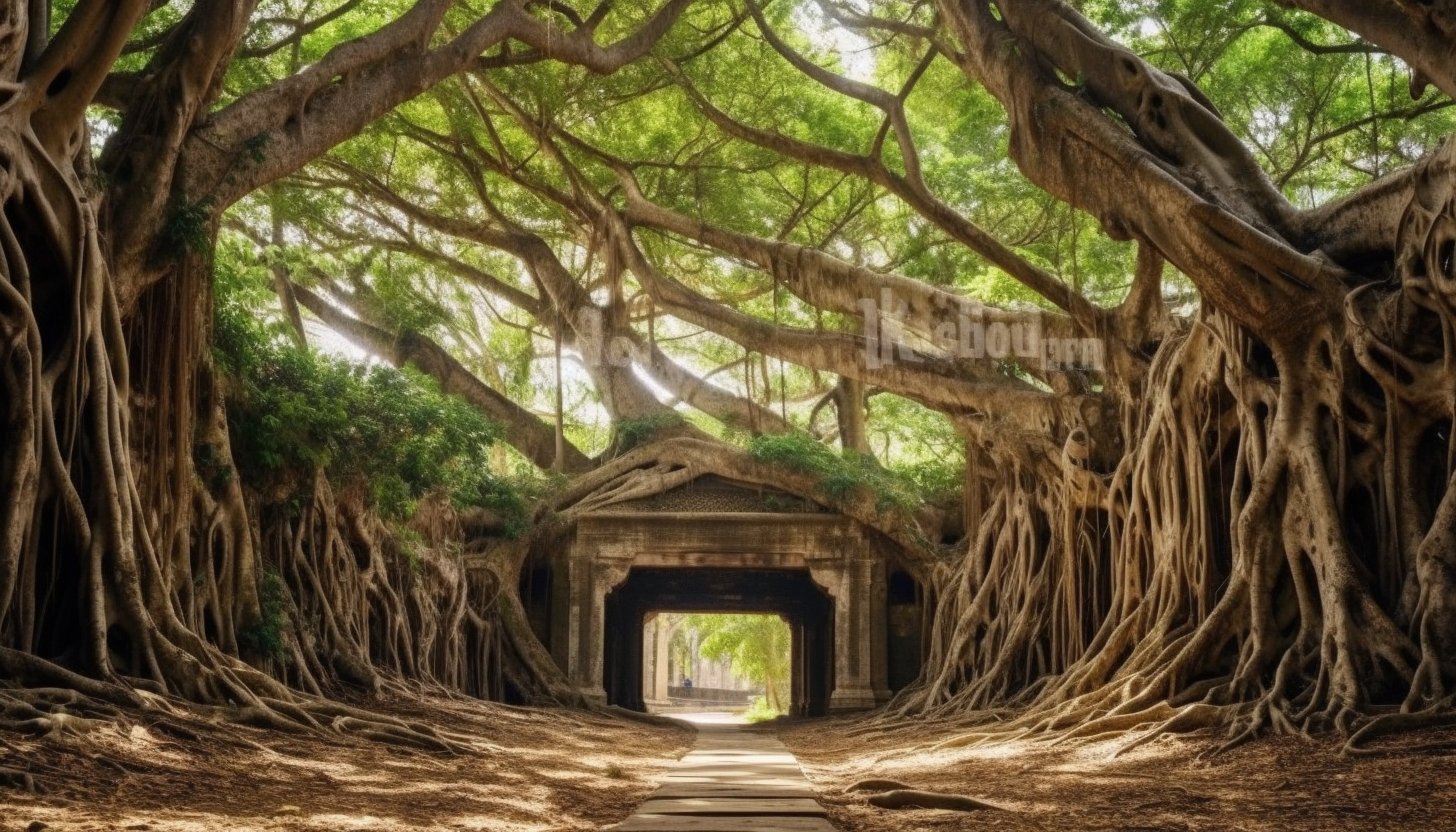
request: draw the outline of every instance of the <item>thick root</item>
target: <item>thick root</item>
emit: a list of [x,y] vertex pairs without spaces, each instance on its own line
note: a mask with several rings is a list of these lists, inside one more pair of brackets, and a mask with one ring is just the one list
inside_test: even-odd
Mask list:
[[846,793],[866,791],[871,792],[882,792],[896,790],[908,790],[912,787],[898,781],[887,779],[872,778],[858,781],[846,787],[842,790]]
[[1006,811],[1004,807],[964,795],[909,789],[898,789],[870,796],[867,800],[870,804],[880,808],[893,809],[913,808],[964,811],[995,810]]

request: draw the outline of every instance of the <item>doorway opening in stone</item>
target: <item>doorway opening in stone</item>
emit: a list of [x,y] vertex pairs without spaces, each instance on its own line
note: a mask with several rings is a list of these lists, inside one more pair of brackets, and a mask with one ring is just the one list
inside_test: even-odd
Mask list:
[[712,613],[648,612],[643,632],[643,694],[647,712],[659,714],[730,713],[754,721],[792,712],[792,631],[785,616],[771,613]]
[[813,581],[806,569],[674,568],[633,568],[625,580],[606,596],[603,684],[609,703],[645,712],[651,687],[644,682],[649,670],[656,676],[657,651],[648,657],[645,636],[649,619],[671,613],[755,613],[781,616],[788,625],[790,636],[789,713],[800,716],[821,716],[827,712],[834,680],[834,603],[824,590]]

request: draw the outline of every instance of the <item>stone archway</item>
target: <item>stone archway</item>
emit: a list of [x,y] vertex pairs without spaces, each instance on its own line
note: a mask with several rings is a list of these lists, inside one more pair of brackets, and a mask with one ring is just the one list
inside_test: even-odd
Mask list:
[[[833,643],[826,680],[828,710],[868,709],[890,697],[887,648],[886,579],[896,557],[884,537],[852,520],[796,496],[708,476],[647,499],[623,503],[580,516],[564,548],[556,553],[552,570],[555,575],[549,641],[554,656],[574,685],[591,701],[609,702],[607,680],[607,626],[630,626],[630,622],[608,622],[608,596],[625,582],[633,570],[722,570],[805,573],[829,600],[828,622],[804,622],[804,635],[831,625],[824,641]],[[621,703],[639,706],[640,692]],[[792,615],[792,609],[765,609]]]
[[785,569],[689,568],[634,567],[625,581],[608,594],[605,616],[603,681],[608,703],[639,710],[645,710],[644,669],[655,664],[642,635],[644,622],[652,612],[713,612],[778,614],[789,626],[792,642],[790,699],[795,715],[822,715],[828,710],[833,678],[834,611],[831,599],[806,570]]

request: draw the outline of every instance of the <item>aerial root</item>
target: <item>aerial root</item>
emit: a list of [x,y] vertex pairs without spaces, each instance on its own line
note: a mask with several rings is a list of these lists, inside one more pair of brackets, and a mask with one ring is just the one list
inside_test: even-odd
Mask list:
[[0,723],[0,727],[18,732],[38,735],[44,738],[52,738],[66,736],[81,736],[99,728],[111,726],[113,722],[82,717],[63,712],[59,712],[24,720]]
[[39,791],[34,777],[28,772],[9,767],[0,766],[0,785],[33,793]]
[[1256,738],[1266,732],[1271,732],[1309,738],[1308,731],[1296,725],[1270,695],[1260,700],[1253,708],[1247,725],[1241,731],[1236,721],[1232,723],[1232,736],[1228,741],[1199,755],[1200,759],[1222,754]]
[[196,732],[172,719],[166,718],[149,720],[145,725],[149,730],[165,734],[174,738],[191,742],[202,742],[202,737]]
[[43,681],[51,686],[30,689],[42,691],[63,689],[76,692],[92,699],[123,707],[137,707],[146,705],[147,701],[143,694],[120,685],[83,676],[32,654],[25,653],[6,647],[0,647],[0,674],[8,679],[23,682]]
[[94,730],[115,725],[121,718],[121,711],[109,702],[96,700],[78,691],[61,688],[18,689],[0,689],[0,728],[47,739],[84,735]]
[[681,726],[678,721],[666,716],[635,711],[615,705],[607,706],[593,709],[614,717],[625,719],[659,727],[668,727]]
[[1066,732],[1053,745],[1081,739],[1098,739],[1106,735],[1122,735],[1129,731],[1154,722],[1166,723],[1177,717],[1177,712],[1164,702],[1136,712],[1110,715],[1092,719],[1083,723],[1078,727]]
[[463,753],[466,749],[462,746],[439,737],[432,731],[428,733],[410,728],[375,720],[365,720],[350,716],[337,716],[330,726],[337,733],[348,734],[372,741],[404,747],[410,747],[428,751],[453,754]]

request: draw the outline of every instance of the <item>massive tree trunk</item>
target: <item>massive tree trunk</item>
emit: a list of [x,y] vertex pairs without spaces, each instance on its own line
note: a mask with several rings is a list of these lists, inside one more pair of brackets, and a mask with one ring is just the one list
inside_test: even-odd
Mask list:
[[[22,655],[63,660],[109,682],[123,673],[191,693],[221,694],[239,680],[214,674],[207,666],[211,649],[177,620],[167,584],[175,566],[168,535],[155,536],[158,517],[149,515],[133,449],[137,434],[130,407],[134,393],[127,334],[85,171],[76,165],[89,154],[80,116],[94,91],[146,3],[88,3],[77,9],[50,47],[36,50],[46,32],[26,30],[25,5],[13,6],[0,60],[7,73],[6,99],[0,112],[0,152],[4,157],[3,283],[6,445],[0,451],[0,478],[5,484],[0,559],[0,602],[4,609],[6,670],[16,676],[40,666]],[[198,343],[196,310],[188,297],[182,302],[192,326],[177,333],[181,343]],[[166,377],[166,366],[148,369]],[[100,52],[99,68],[88,60]],[[25,52],[40,56],[23,63]]]
[[[47,42],[49,0],[7,4],[0,19],[0,430],[0,675],[24,682],[77,688],[88,706],[166,707],[160,696],[225,707],[232,718],[293,729],[320,726],[434,748],[451,744],[427,730],[351,710],[317,697],[344,682],[376,688],[381,670],[482,695],[504,694],[495,576],[451,563],[442,553],[460,543],[452,510],[439,508],[424,522],[425,551],[407,553],[354,496],[337,497],[317,471],[300,515],[272,517],[235,476],[223,404],[224,387],[211,362],[212,252],[222,211],[254,189],[280,178],[509,38],[550,48],[552,59],[582,62],[606,73],[644,53],[687,6],[676,0],[612,47],[597,46],[591,25],[566,34],[517,3],[501,3],[457,35],[438,43],[433,37],[451,3],[424,0],[304,70],[211,112],[254,9],[250,0],[196,2],[152,49],[145,72],[107,77],[136,25],[156,4],[141,0],[80,0],[52,42]],[[57,716],[46,696],[7,695],[7,717],[26,730],[60,730],[80,723]],[[85,112],[98,98],[122,113],[94,169]]]
[[[1387,710],[1448,710],[1453,683],[1453,603],[1451,390],[1452,148],[1342,204],[1302,217],[1276,192],[1196,90],[1107,41],[1064,3],[977,5],[947,2],[940,7],[965,49],[957,60],[1004,102],[1011,118],[1013,157],[1041,187],[1096,215],[1108,231],[1154,249],[1194,280],[1206,300],[1205,311],[1188,335],[1165,342],[1154,361],[1144,402],[1131,401],[1129,452],[1107,477],[1089,477],[1068,454],[1057,471],[993,483],[988,513],[963,560],[942,584],[931,671],[900,703],[902,709],[958,710],[1018,702],[1034,705],[1017,726],[1091,735],[1143,725],[1178,728],[1232,723],[1236,740],[1266,729],[1350,728],[1358,716]],[[1000,437],[986,436],[988,450],[1006,471],[1033,467]],[[1083,81],[1086,96],[1073,93],[1046,70]],[[1132,134],[1098,112],[1097,105],[1115,110]]]

